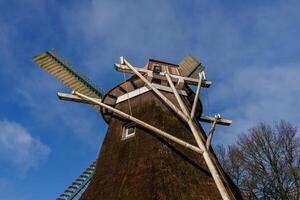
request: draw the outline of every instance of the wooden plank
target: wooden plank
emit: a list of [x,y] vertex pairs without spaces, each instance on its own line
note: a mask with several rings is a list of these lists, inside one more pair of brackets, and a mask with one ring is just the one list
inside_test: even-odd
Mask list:
[[57,63],[54,59],[50,58],[45,60],[44,60],[40,63],[36,63],[39,65],[43,67],[44,67],[51,63],[52,64]]
[[54,61],[51,61],[45,65],[39,66],[44,69],[48,72],[49,69],[53,67],[53,65],[57,65],[58,64]]
[[[180,79],[181,78],[187,83],[193,85],[198,85],[199,80],[194,78],[187,77],[175,75],[174,74],[170,74],[170,78],[171,76],[172,80],[175,79],[174,82],[178,82],[176,80]],[[117,71],[125,72],[129,73],[133,73],[133,71],[125,65],[117,64],[115,64],[115,67]],[[207,80],[203,80],[201,83],[201,87],[209,88],[212,83],[212,82]],[[153,71],[142,68],[134,67],[134,69],[138,71],[140,73],[150,73]],[[163,73],[159,74],[154,74],[154,77],[161,80],[167,80]]]
[[56,70],[52,72],[52,75],[56,77],[57,79],[57,76],[63,72],[64,72],[66,71],[62,68],[60,68],[56,69]]
[[49,72],[52,76],[54,74],[52,73],[56,70],[61,68],[61,66],[54,64],[48,69],[47,68],[48,74]]
[[65,70],[64,73],[62,73],[55,77],[60,80],[61,80],[65,83],[68,83],[69,80],[70,82],[70,80],[75,78],[75,77],[71,75],[68,71]]
[[75,82],[74,83],[69,85],[68,87],[72,88],[70,89],[77,88],[78,88],[82,86],[83,85],[79,80]]
[[134,90],[138,88],[136,84],[135,85],[134,81],[130,81],[131,84],[134,89]]
[[128,91],[123,88],[124,87],[118,86],[117,89],[123,93],[126,94],[127,92]]
[[91,89],[87,87],[83,87],[79,90],[77,90],[77,91],[82,93],[86,95],[87,95],[90,90]]
[[[57,95],[60,100],[71,101],[75,102],[84,103],[90,104],[90,102],[83,99],[75,95],[64,93],[58,92]],[[92,98],[96,101],[101,101],[101,99],[99,98]]]
[[64,78],[63,76],[63,80],[64,84],[69,85],[71,85],[75,82],[79,81],[78,78],[67,72],[68,73]]
[[45,57],[39,60],[35,61],[33,62],[35,62],[39,65],[43,65],[51,61],[53,61],[53,59],[48,56]]
[[199,79],[198,85],[197,86],[196,93],[194,99],[192,108],[191,113],[191,117],[193,120],[196,110],[196,108],[198,100],[201,87],[202,75],[203,74],[200,74]]
[[132,85],[131,81],[128,81],[123,84],[121,86],[128,92],[135,90],[133,86]]
[[[223,125],[228,126],[232,124],[232,120],[225,119],[221,118],[222,119],[218,119],[216,123],[220,125]],[[201,116],[199,120],[199,121],[211,123],[216,119],[214,117],[206,116]]]
[[36,56],[35,56],[31,59],[35,62],[39,62],[41,60],[46,58],[47,57],[48,57],[47,53],[44,53],[40,54]]
[[[49,73],[55,77],[68,87],[72,89],[80,89],[82,92],[84,87],[85,94],[87,88],[95,93],[96,93],[101,96],[101,91],[98,91],[98,87],[94,84],[78,71],[71,65],[62,57],[54,51],[48,51],[33,57],[33,61],[37,63],[40,67],[44,69]],[[82,85],[79,85],[74,82],[74,78],[72,78],[72,76],[76,77],[78,82],[82,82]],[[72,87],[75,85],[75,88]]]

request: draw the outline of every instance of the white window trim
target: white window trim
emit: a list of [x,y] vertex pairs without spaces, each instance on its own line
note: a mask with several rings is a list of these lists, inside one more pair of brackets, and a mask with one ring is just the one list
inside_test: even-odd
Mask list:
[[[151,88],[149,88],[146,86],[139,88],[135,90],[120,96],[117,99],[116,104],[140,95],[145,93],[151,90]],[[153,86],[158,89],[163,91],[170,92],[172,93],[173,91],[170,87],[161,85],[159,84],[152,83],[152,87]],[[187,95],[186,91],[182,90],[177,90],[177,91],[180,95],[187,96]]]
[[[128,123],[124,125],[122,129],[122,140],[124,140],[134,137],[136,132],[136,124],[134,123]],[[134,127],[134,132],[130,134],[128,134],[128,131],[130,127]]]

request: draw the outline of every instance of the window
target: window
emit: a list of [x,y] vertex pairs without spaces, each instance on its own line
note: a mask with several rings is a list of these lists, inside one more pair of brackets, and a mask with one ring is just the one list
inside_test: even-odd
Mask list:
[[153,73],[159,74],[161,71],[161,66],[157,65],[155,65],[153,69]]
[[134,136],[136,131],[136,124],[134,123],[127,123],[129,124],[125,124],[123,128],[122,136],[122,140],[124,140],[130,138]]

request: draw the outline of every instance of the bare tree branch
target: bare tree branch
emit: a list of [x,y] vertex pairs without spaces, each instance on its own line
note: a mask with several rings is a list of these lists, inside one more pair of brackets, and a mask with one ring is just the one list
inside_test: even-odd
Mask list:
[[249,199],[266,199],[283,200],[287,199],[292,200],[300,200],[300,140],[298,135],[297,137],[297,128],[283,120],[271,126],[263,123],[249,129],[246,133],[239,136],[236,144],[229,145],[225,147],[221,145],[217,146],[215,150],[224,169],[232,179],[240,188],[244,192],[248,195]]

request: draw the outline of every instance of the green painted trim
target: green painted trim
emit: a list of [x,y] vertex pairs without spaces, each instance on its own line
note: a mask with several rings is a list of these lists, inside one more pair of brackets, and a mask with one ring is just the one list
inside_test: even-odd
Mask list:
[[103,96],[103,92],[102,89],[95,84],[84,75],[80,72],[77,70],[61,56],[55,51],[53,50],[45,52],[54,59],[62,66],[73,75],[80,81],[90,89],[97,95],[101,97]]

